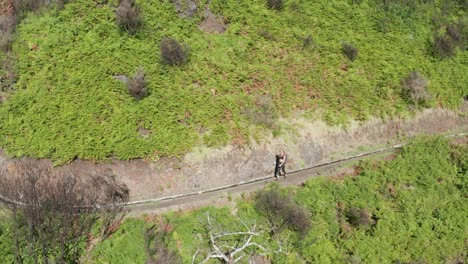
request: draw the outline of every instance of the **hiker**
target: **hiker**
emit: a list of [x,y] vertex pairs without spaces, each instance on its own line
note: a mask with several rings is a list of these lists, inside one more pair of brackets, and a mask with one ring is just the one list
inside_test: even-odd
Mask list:
[[280,156],[281,155],[277,154],[275,156],[275,169],[274,176],[277,180],[278,178],[278,174],[280,174]]
[[[286,178],[285,165],[287,160],[287,156],[284,150],[281,150],[279,156],[280,160],[279,158],[280,165],[279,163],[279,169],[278,171],[280,176],[285,176],[284,177]],[[281,175],[281,171],[282,171],[282,175]]]
[[[281,150],[279,154],[275,155],[275,171],[274,175],[277,180],[278,178],[278,176],[283,176],[286,178],[285,166],[286,160],[287,158],[285,153],[284,150]],[[281,170],[284,173],[282,174],[281,175]]]

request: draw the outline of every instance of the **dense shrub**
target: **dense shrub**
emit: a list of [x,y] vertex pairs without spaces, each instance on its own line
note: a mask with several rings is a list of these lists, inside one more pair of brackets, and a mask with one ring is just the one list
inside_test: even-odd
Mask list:
[[435,51],[438,55],[439,57],[444,58],[450,57],[454,55],[455,54],[456,46],[453,40],[449,37],[445,35],[443,36],[439,36],[435,37],[434,44]]
[[130,34],[136,33],[141,26],[143,22],[141,14],[140,8],[136,5],[134,0],[120,0],[118,6],[116,10],[116,21],[120,28],[124,30]]
[[268,8],[276,10],[281,10],[283,7],[283,0],[267,0],[267,1],[266,5],[267,3]]
[[127,83],[127,88],[129,92],[132,96],[138,100],[142,99],[148,95],[147,84],[147,82],[145,78],[145,74],[143,68],[139,67],[141,68],[138,68],[135,74],[135,75],[130,78],[129,79]]
[[358,208],[353,208],[355,207],[348,209],[345,213],[346,219],[348,223],[355,227],[363,226],[364,227],[368,227],[376,223],[375,222],[374,220],[373,220],[371,215],[364,209]]
[[431,95],[427,89],[428,82],[424,76],[417,72],[412,72],[402,81],[402,85],[404,89],[407,94],[407,96],[411,97],[414,103],[418,104],[419,103],[423,103],[430,99]]
[[292,198],[292,197],[285,193],[281,193],[278,185],[272,185],[270,189],[262,190],[256,194],[255,205],[256,209],[266,215],[266,216],[272,225],[275,233],[276,232],[280,231],[284,225],[288,226],[304,235],[310,229],[310,212],[308,212],[306,208],[296,203]]
[[344,42],[346,43],[344,43],[342,44],[342,48],[345,55],[352,61],[354,61],[356,58],[358,54],[358,50],[353,44]]
[[457,47],[461,50],[465,50],[466,44],[468,31],[468,27],[462,20],[457,23],[450,24],[445,27],[445,32],[443,35],[439,35],[436,31],[434,39],[434,50],[437,55],[441,58],[445,58],[453,56],[455,54]]
[[145,230],[144,234],[145,242],[146,264],[169,264],[167,263],[175,264],[182,263],[180,256],[174,251],[169,248],[168,244],[170,236],[169,231],[169,225],[170,224],[166,223],[161,230],[155,230],[155,225]]
[[161,41],[160,46],[161,59],[162,63],[166,64],[179,66],[187,62],[188,61],[189,53],[188,49],[186,46],[182,46],[179,42],[172,38],[166,37]]

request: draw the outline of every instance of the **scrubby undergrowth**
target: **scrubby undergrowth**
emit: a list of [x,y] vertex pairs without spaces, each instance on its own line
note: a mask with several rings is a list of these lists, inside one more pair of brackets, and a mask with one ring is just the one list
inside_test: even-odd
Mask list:
[[[8,94],[6,102],[0,105],[0,145],[14,156],[50,157],[61,163],[78,158],[100,160],[110,157],[121,159],[181,155],[196,145],[220,146],[228,143],[245,144],[251,136],[264,129],[273,130],[275,135],[281,132],[273,120],[279,115],[286,117],[293,112],[320,113],[320,117],[331,123],[343,123],[351,118],[363,120],[371,116],[395,116],[407,111],[412,101],[402,87],[402,81],[412,72],[419,72],[427,81],[427,90],[431,97],[424,105],[456,108],[467,93],[468,52],[458,44],[450,57],[440,59],[433,38],[453,34],[445,32],[449,25],[466,25],[466,11],[453,1],[426,1],[422,3],[407,1],[389,1],[385,7],[381,1],[284,1],[281,10],[270,9],[265,1],[212,0],[209,9],[223,19],[229,28],[222,34],[206,34],[197,27],[202,18],[203,3],[194,19],[179,18],[171,1],[137,1],[143,23],[131,36],[120,29],[115,20],[116,1],[75,0],[66,4],[63,10],[52,10],[26,16],[18,27],[12,53],[17,57],[15,91]],[[177,67],[161,63],[160,42],[167,37],[175,39],[190,50],[190,60]],[[140,67],[144,69],[148,97],[134,101],[123,82],[116,80],[116,76],[130,76]],[[343,52],[342,43],[352,43],[360,54],[351,61]],[[264,114],[258,98],[268,98],[271,116]],[[138,131],[150,131],[149,135],[141,135]]]
[[[183,258],[184,263],[190,263],[197,248],[203,252],[210,249],[206,212],[210,213],[212,226],[227,232],[241,230],[243,226],[255,226],[264,232],[252,240],[271,250],[267,257],[272,263],[458,263],[466,259],[466,183],[468,167],[468,146],[451,146],[446,139],[439,138],[420,138],[404,148],[393,160],[376,163],[366,162],[360,164],[359,174],[339,179],[323,178],[310,180],[301,187],[292,187],[287,189],[271,186],[255,195],[238,202],[236,208],[203,208],[189,212],[180,211],[156,217],[147,217],[143,220],[130,219],[108,240],[96,246],[92,255],[95,262],[127,263],[134,261],[141,263],[145,261],[143,229],[154,224],[167,233],[165,244]],[[289,216],[282,214],[285,206],[268,206],[269,215],[257,205],[273,191],[290,198],[275,201],[306,211],[310,225],[300,233],[292,224],[277,228]],[[247,255],[254,254],[254,250],[245,250]],[[277,210],[277,216],[270,210]]]

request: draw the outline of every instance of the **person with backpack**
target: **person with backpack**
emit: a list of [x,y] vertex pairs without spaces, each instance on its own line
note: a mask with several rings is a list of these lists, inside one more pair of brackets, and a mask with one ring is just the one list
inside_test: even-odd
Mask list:
[[280,154],[275,155],[275,171],[274,175],[277,180],[278,178],[278,176],[284,176],[286,179],[285,165],[287,160],[287,156],[283,149],[278,153]]

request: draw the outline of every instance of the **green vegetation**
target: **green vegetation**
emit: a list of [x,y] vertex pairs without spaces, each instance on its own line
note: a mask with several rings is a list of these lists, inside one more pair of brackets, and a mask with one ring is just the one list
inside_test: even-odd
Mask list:
[[145,263],[144,238],[144,230],[146,226],[144,221],[137,219],[127,219],[112,236],[112,238],[104,241],[96,246],[92,253],[93,263]]
[[15,259],[13,248],[13,241],[11,238],[11,230],[10,226],[11,222],[12,222],[10,217],[6,214],[3,208],[0,208],[0,261],[3,263],[14,263]]
[[[295,112],[312,113],[331,123],[344,123],[351,118],[364,120],[371,116],[394,116],[407,112],[412,102],[401,82],[412,72],[418,72],[427,79],[427,91],[433,96],[423,105],[456,108],[468,91],[468,54],[465,48],[466,10],[458,5],[458,1],[384,1],[371,0],[357,1],[264,1],[212,0],[210,10],[221,17],[227,25],[227,32],[220,34],[206,34],[198,28],[206,2],[200,4],[198,13],[193,19],[179,18],[171,1],[136,1],[140,18],[121,22],[120,26],[132,35],[121,30],[116,21],[116,1],[75,0],[65,4],[65,8],[27,14],[18,26],[12,52],[16,58],[16,75],[18,79],[13,92],[8,94],[6,102],[0,105],[0,145],[14,156],[50,157],[60,163],[79,158],[102,160],[109,157],[121,159],[181,155],[196,145],[221,146],[231,142],[244,145],[252,134],[267,129],[279,134],[271,120],[279,113],[285,117]],[[181,46],[190,47],[190,60],[177,68],[161,63],[160,43],[165,37],[177,40]],[[126,84],[115,78],[122,75],[130,76],[143,67],[147,83],[148,96],[141,100],[134,100],[127,90]],[[441,59],[436,49],[444,44],[433,43],[441,35],[454,43],[445,59]],[[343,52],[343,43],[352,43],[360,54],[351,61]],[[272,116],[260,114],[265,107],[259,98],[268,98]],[[151,131],[142,136],[139,131]]]
[[[95,246],[89,261],[97,263],[143,263],[146,258],[144,247],[144,231],[152,225],[164,230],[166,246],[182,257],[184,263],[190,263],[197,249],[209,250],[207,212],[209,212],[213,229],[229,232],[241,231],[243,227],[256,225],[259,230],[266,230],[253,240],[270,249],[268,257],[273,263],[402,263],[458,263],[466,258],[466,215],[468,167],[468,146],[453,146],[443,137],[432,138],[420,138],[404,148],[393,160],[375,163],[368,161],[359,165],[360,174],[339,179],[324,177],[310,180],[301,187],[281,188],[273,185],[253,196],[238,201],[236,208],[220,208],[208,207],[189,212],[178,211],[160,216],[141,219],[127,219],[120,229],[107,240]],[[295,225],[287,224],[287,215],[281,214],[285,208],[297,207],[307,210],[310,224],[303,234]],[[265,205],[271,210],[277,207],[280,214],[276,217],[270,212],[265,214]],[[273,203],[264,200],[266,196],[273,197]],[[251,247],[246,253],[253,254]],[[281,248],[283,253],[274,254]],[[272,196],[283,197],[283,201]],[[219,263],[215,260],[207,263]]]

